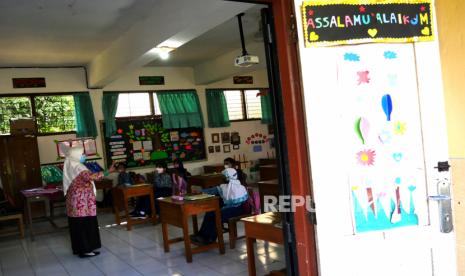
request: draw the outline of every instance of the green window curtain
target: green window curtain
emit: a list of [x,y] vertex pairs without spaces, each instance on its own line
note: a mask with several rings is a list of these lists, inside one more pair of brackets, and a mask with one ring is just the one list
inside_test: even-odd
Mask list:
[[102,107],[102,111],[104,116],[105,128],[105,137],[109,137],[115,133],[116,131],[116,126],[115,117],[117,109],[118,103],[118,92],[105,92],[104,94],[103,92]]
[[91,99],[89,93],[74,93],[73,96],[75,105],[76,125],[76,137],[97,137],[97,130]]
[[174,128],[200,127],[204,126],[200,103],[195,89],[190,91],[174,91],[160,92],[156,93],[162,115],[163,127],[167,129]]
[[206,98],[208,118],[208,126],[211,128],[222,127],[226,127],[230,126],[229,116],[228,113],[226,100],[224,95],[223,90],[215,89],[206,89]]
[[271,103],[271,98],[270,91],[267,89],[261,91],[261,105],[262,117],[261,122],[264,124],[273,124],[273,119]]

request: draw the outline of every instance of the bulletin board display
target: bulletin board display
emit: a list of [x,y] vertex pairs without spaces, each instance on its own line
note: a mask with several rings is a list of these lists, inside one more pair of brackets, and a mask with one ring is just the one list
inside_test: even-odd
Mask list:
[[[136,119],[116,121],[116,133],[110,136],[104,138],[105,162],[107,166],[111,165],[113,161],[121,161],[127,163],[128,168],[140,167],[153,165],[157,162],[161,161],[170,162],[175,159],[178,158],[184,161],[191,161],[206,160],[206,154],[204,134],[202,128],[165,129],[162,125],[161,117],[155,117],[144,119]],[[105,123],[101,121],[101,129],[105,130]]]
[[65,158],[67,153],[70,148],[74,147],[79,146],[84,148],[84,154],[89,157],[100,157],[97,151],[97,147],[95,138],[91,137],[86,137],[88,138],[82,138],[62,140],[55,140],[56,147],[57,151],[57,160],[61,160]]

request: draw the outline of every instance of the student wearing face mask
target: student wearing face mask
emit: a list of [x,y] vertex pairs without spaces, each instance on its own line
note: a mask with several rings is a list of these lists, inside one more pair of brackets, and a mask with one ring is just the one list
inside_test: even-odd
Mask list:
[[134,184],[133,182],[134,182],[131,176],[126,170],[126,164],[124,163],[118,163],[117,167],[118,175],[118,186],[130,186]]
[[95,256],[100,253],[96,250],[100,248],[101,244],[96,213],[96,191],[94,181],[99,180],[110,173],[116,171],[114,164],[106,172],[91,173],[84,164],[86,160],[83,147],[78,146],[70,148],[66,155],[63,171],[63,190],[66,197],[66,209],[71,240],[73,254],[77,255],[82,258]]
[[163,162],[160,162],[156,164],[156,168],[154,176],[154,180],[153,182],[154,188],[155,206],[157,214],[159,214],[159,205],[157,200],[156,199],[160,197],[168,197],[172,195],[173,191],[173,186],[172,179],[170,175],[167,171],[167,164]]
[[236,170],[237,174],[237,178],[243,186],[247,187],[246,178],[248,177],[244,173],[240,167],[240,163],[235,160],[236,159],[231,158],[228,158],[224,159],[224,167],[225,169],[232,168]]

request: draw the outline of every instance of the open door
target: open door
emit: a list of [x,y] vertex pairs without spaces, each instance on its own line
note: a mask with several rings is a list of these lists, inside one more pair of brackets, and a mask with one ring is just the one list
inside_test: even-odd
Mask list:
[[[448,159],[447,142],[438,47],[437,42],[393,44],[371,44],[348,46],[305,48],[301,39],[299,48],[305,104],[314,196],[318,224],[316,230],[317,234],[319,269],[320,275],[438,275],[443,276],[456,275],[455,241],[450,206],[450,177],[446,163],[439,163]],[[299,34],[302,34],[302,17],[298,15]],[[295,0],[297,15],[302,1]]]

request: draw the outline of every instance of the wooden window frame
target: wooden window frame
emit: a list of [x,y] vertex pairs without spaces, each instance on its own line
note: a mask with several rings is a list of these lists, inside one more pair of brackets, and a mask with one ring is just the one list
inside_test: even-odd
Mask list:
[[242,111],[243,119],[231,120],[229,121],[232,122],[236,122],[255,121],[259,121],[263,118],[248,118],[247,115],[247,110],[245,92],[247,90],[258,90],[269,89],[267,88],[259,87],[261,88],[218,88],[221,90],[225,91],[229,91],[233,90],[236,91],[240,91],[241,95],[242,105]]

